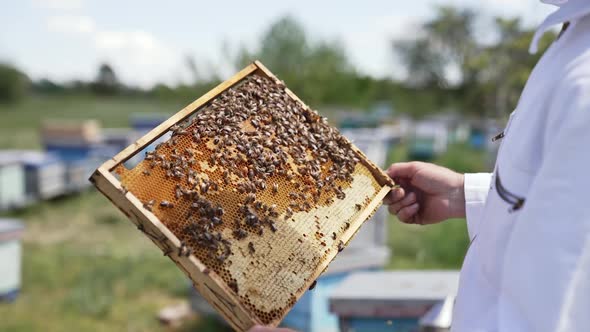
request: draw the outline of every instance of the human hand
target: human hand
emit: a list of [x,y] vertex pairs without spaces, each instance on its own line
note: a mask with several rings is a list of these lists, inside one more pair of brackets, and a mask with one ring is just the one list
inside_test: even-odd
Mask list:
[[388,207],[390,213],[396,215],[401,222],[412,224],[433,224],[451,218],[465,217],[464,176],[449,169],[428,163],[419,162],[393,163],[386,172],[400,187],[395,188],[384,198],[384,202]]
[[247,332],[296,332],[292,330],[285,328],[277,328],[260,326],[256,326],[252,328]]

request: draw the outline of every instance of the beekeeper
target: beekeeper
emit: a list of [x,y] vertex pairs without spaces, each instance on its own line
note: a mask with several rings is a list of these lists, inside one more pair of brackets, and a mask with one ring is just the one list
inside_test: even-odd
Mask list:
[[394,164],[388,170],[389,176],[398,180],[402,187],[390,193],[385,201],[390,211],[405,223],[432,224],[453,217],[466,217],[471,244],[464,260],[451,331],[460,332],[499,331],[506,332],[532,331],[537,332],[590,331],[590,0],[551,1],[559,8],[544,21],[535,35],[530,48],[535,53],[538,40],[549,29],[559,24],[563,25],[562,33],[546,52],[531,74],[519,101],[502,134],[498,135],[500,147],[493,173],[463,175],[435,165],[415,162]]

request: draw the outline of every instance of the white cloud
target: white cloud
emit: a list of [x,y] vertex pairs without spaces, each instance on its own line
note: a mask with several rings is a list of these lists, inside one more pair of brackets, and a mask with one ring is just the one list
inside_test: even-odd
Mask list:
[[149,33],[141,30],[133,31],[98,31],[95,35],[94,43],[97,50],[100,54],[110,55],[114,57],[128,58],[136,65],[142,66],[164,64],[174,58],[174,55],[170,48]]
[[96,28],[94,21],[90,17],[77,15],[62,15],[58,16],[54,16],[50,17],[47,21],[47,26],[50,31],[73,33],[82,33],[82,34],[95,32]]
[[33,5],[37,7],[43,8],[47,8],[61,10],[71,10],[78,9],[82,8],[83,4],[83,0],[33,0]]
[[94,35],[93,46],[99,59],[105,60],[113,64],[124,81],[140,85],[144,87],[148,87],[159,81],[163,81],[169,84],[173,84],[178,83],[176,75],[172,74],[181,60],[181,55],[173,52],[171,48],[148,32],[142,30],[124,31],[108,31],[97,31]]
[[181,60],[181,56],[174,53],[172,49],[149,32],[142,30],[109,30],[101,29],[91,17],[75,15],[51,16],[47,21],[47,26],[50,31],[82,37],[86,46],[91,48],[97,60],[107,61],[117,68],[119,75],[124,81],[148,87],[158,80],[162,80],[170,84],[178,83],[177,78],[171,75],[173,67],[177,67]]

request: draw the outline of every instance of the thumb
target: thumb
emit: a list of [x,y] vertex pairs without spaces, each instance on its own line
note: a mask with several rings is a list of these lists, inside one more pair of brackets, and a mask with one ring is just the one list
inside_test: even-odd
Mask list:
[[395,163],[390,166],[386,172],[392,179],[399,178],[412,178],[418,170],[419,162],[401,162],[399,163]]

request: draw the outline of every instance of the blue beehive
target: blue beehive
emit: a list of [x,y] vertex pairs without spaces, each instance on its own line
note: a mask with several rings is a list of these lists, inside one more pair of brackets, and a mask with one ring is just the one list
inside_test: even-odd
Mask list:
[[79,192],[89,188],[91,184],[88,179],[94,171],[104,160],[98,158],[94,158],[90,158],[80,159],[71,161],[66,164],[66,186],[68,192]]
[[447,302],[454,297],[457,291],[459,276],[458,271],[383,271],[379,272],[361,272],[352,274],[337,287],[330,295],[330,310],[339,317],[340,331],[356,331],[379,332],[383,331],[406,332],[413,332],[418,331],[420,319],[432,310],[434,306]]
[[65,183],[66,168],[65,164],[56,156],[50,153],[38,151],[24,151],[12,151],[21,161],[25,167],[26,181],[26,190],[27,196],[30,200],[47,199],[61,195],[66,192],[66,181]]
[[7,301],[12,301],[16,299],[21,287],[21,255],[22,249],[20,240],[24,226],[19,221],[12,219],[0,219],[0,302]]
[[135,113],[130,116],[130,124],[133,130],[137,132],[142,136],[156,127],[168,119],[169,115],[160,113]]

